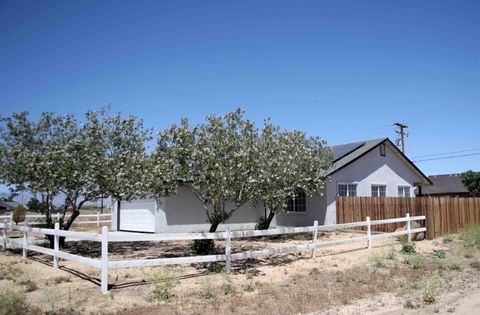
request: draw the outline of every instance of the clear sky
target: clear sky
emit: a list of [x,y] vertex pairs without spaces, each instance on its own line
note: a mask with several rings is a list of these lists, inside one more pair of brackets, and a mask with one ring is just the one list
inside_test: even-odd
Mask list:
[[[147,126],[159,130],[185,116],[197,122],[208,113],[224,113],[238,107],[245,108],[248,117],[260,123],[266,115],[284,128],[305,130],[308,134],[321,136],[331,145],[379,137],[395,138],[392,123],[399,121],[408,124],[407,155],[411,157],[461,150],[480,149],[480,1],[224,1],[4,1],[0,1],[0,115],[8,115],[15,111],[29,110],[35,118],[42,111],[82,114],[86,110],[111,104],[113,110],[142,117]],[[480,170],[480,154],[468,157],[421,162],[417,164],[427,175],[458,172],[469,169]]]

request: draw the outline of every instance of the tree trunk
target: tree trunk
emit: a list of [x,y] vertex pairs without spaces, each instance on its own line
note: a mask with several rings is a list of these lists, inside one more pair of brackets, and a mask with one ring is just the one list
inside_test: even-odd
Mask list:
[[270,210],[269,214],[265,221],[265,225],[260,229],[265,230],[269,229],[269,227],[276,213],[276,212]]
[[209,232],[212,233],[216,232],[217,229],[220,222],[215,222],[217,223],[212,223],[210,227]]

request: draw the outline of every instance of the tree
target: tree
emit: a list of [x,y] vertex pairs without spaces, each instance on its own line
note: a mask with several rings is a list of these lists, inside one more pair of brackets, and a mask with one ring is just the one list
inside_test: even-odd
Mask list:
[[326,143],[317,137],[308,137],[301,131],[281,131],[279,127],[271,124],[267,119],[261,134],[260,149],[258,189],[256,191],[256,200],[264,205],[269,214],[259,228],[268,229],[275,214],[286,209],[288,200],[294,198],[299,190],[303,191],[307,195],[321,194],[327,180],[327,171],[333,159],[332,154]]
[[[150,131],[144,130],[142,121],[133,116],[123,119],[119,115],[108,117],[106,109],[95,111],[88,111],[81,125],[73,115],[57,116],[51,113],[43,113],[38,121],[30,121],[26,112],[13,115],[3,119],[0,147],[0,179],[3,183],[21,189],[26,189],[34,193],[40,192],[45,198],[47,206],[46,217],[47,227],[54,227],[51,215],[52,201],[54,196],[61,194],[65,199],[59,222],[61,229],[68,230],[78,216],[84,203],[95,200],[102,196],[111,195],[116,198],[129,199],[136,195],[142,195],[147,182],[144,178],[151,164],[145,156],[145,141],[149,139]],[[69,219],[65,220],[67,209],[72,211]]]
[[257,180],[259,154],[258,149],[258,131],[252,122],[243,118],[244,111],[238,109],[223,116],[210,115],[206,117],[206,121],[190,129],[187,118],[182,120],[180,126],[174,125],[160,133],[156,148],[152,157],[156,168],[154,186],[163,187],[164,183],[173,180],[189,188],[198,199],[203,203],[210,226],[209,232],[215,232],[219,224],[226,221],[243,205],[252,200]]
[[15,209],[12,215],[12,218],[16,225],[17,223],[17,226],[19,222],[21,222],[25,221],[26,215],[26,210],[24,206],[22,205],[18,205]]
[[471,196],[478,197],[480,196],[480,172],[475,172],[471,170],[468,171],[461,174],[462,182],[469,192],[470,192]]
[[49,206],[45,204],[47,203],[42,202],[36,198],[34,197],[32,197],[27,203],[27,208],[31,211],[37,212],[44,213],[48,207]]

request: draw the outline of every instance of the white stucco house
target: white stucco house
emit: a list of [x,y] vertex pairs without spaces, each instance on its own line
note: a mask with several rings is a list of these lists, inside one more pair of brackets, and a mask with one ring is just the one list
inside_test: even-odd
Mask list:
[[[345,144],[332,147],[335,159],[329,174],[330,180],[327,184],[322,195],[307,197],[301,193],[293,200],[289,202],[288,209],[283,213],[277,214],[270,226],[303,226],[312,225],[314,220],[318,220],[321,225],[336,223],[336,196],[359,196],[414,197],[414,187],[431,186],[431,181],[387,138],[378,139]],[[117,203],[114,203],[112,218],[112,228],[116,230],[154,233],[208,231],[210,226],[203,205],[186,187],[180,187],[177,195],[163,198],[139,199],[121,203],[119,209]],[[253,229],[260,216],[265,216],[265,209],[260,205],[246,205],[239,209],[225,224],[221,224],[218,229],[223,230],[228,226],[232,229]]]

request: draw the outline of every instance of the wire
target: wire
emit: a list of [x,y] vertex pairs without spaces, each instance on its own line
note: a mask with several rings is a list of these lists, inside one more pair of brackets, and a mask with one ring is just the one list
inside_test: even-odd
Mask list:
[[429,161],[434,160],[449,159],[459,157],[472,156],[476,155],[480,155],[480,151],[479,153],[473,153],[460,155],[450,156],[443,157],[433,158],[419,160],[415,160],[412,162],[416,162]]
[[456,151],[441,153],[433,154],[421,155],[413,157],[413,159],[418,158],[434,156],[438,156],[442,155],[451,154],[467,152],[476,151],[480,150],[480,148],[475,148],[477,149],[472,149],[466,150]]

